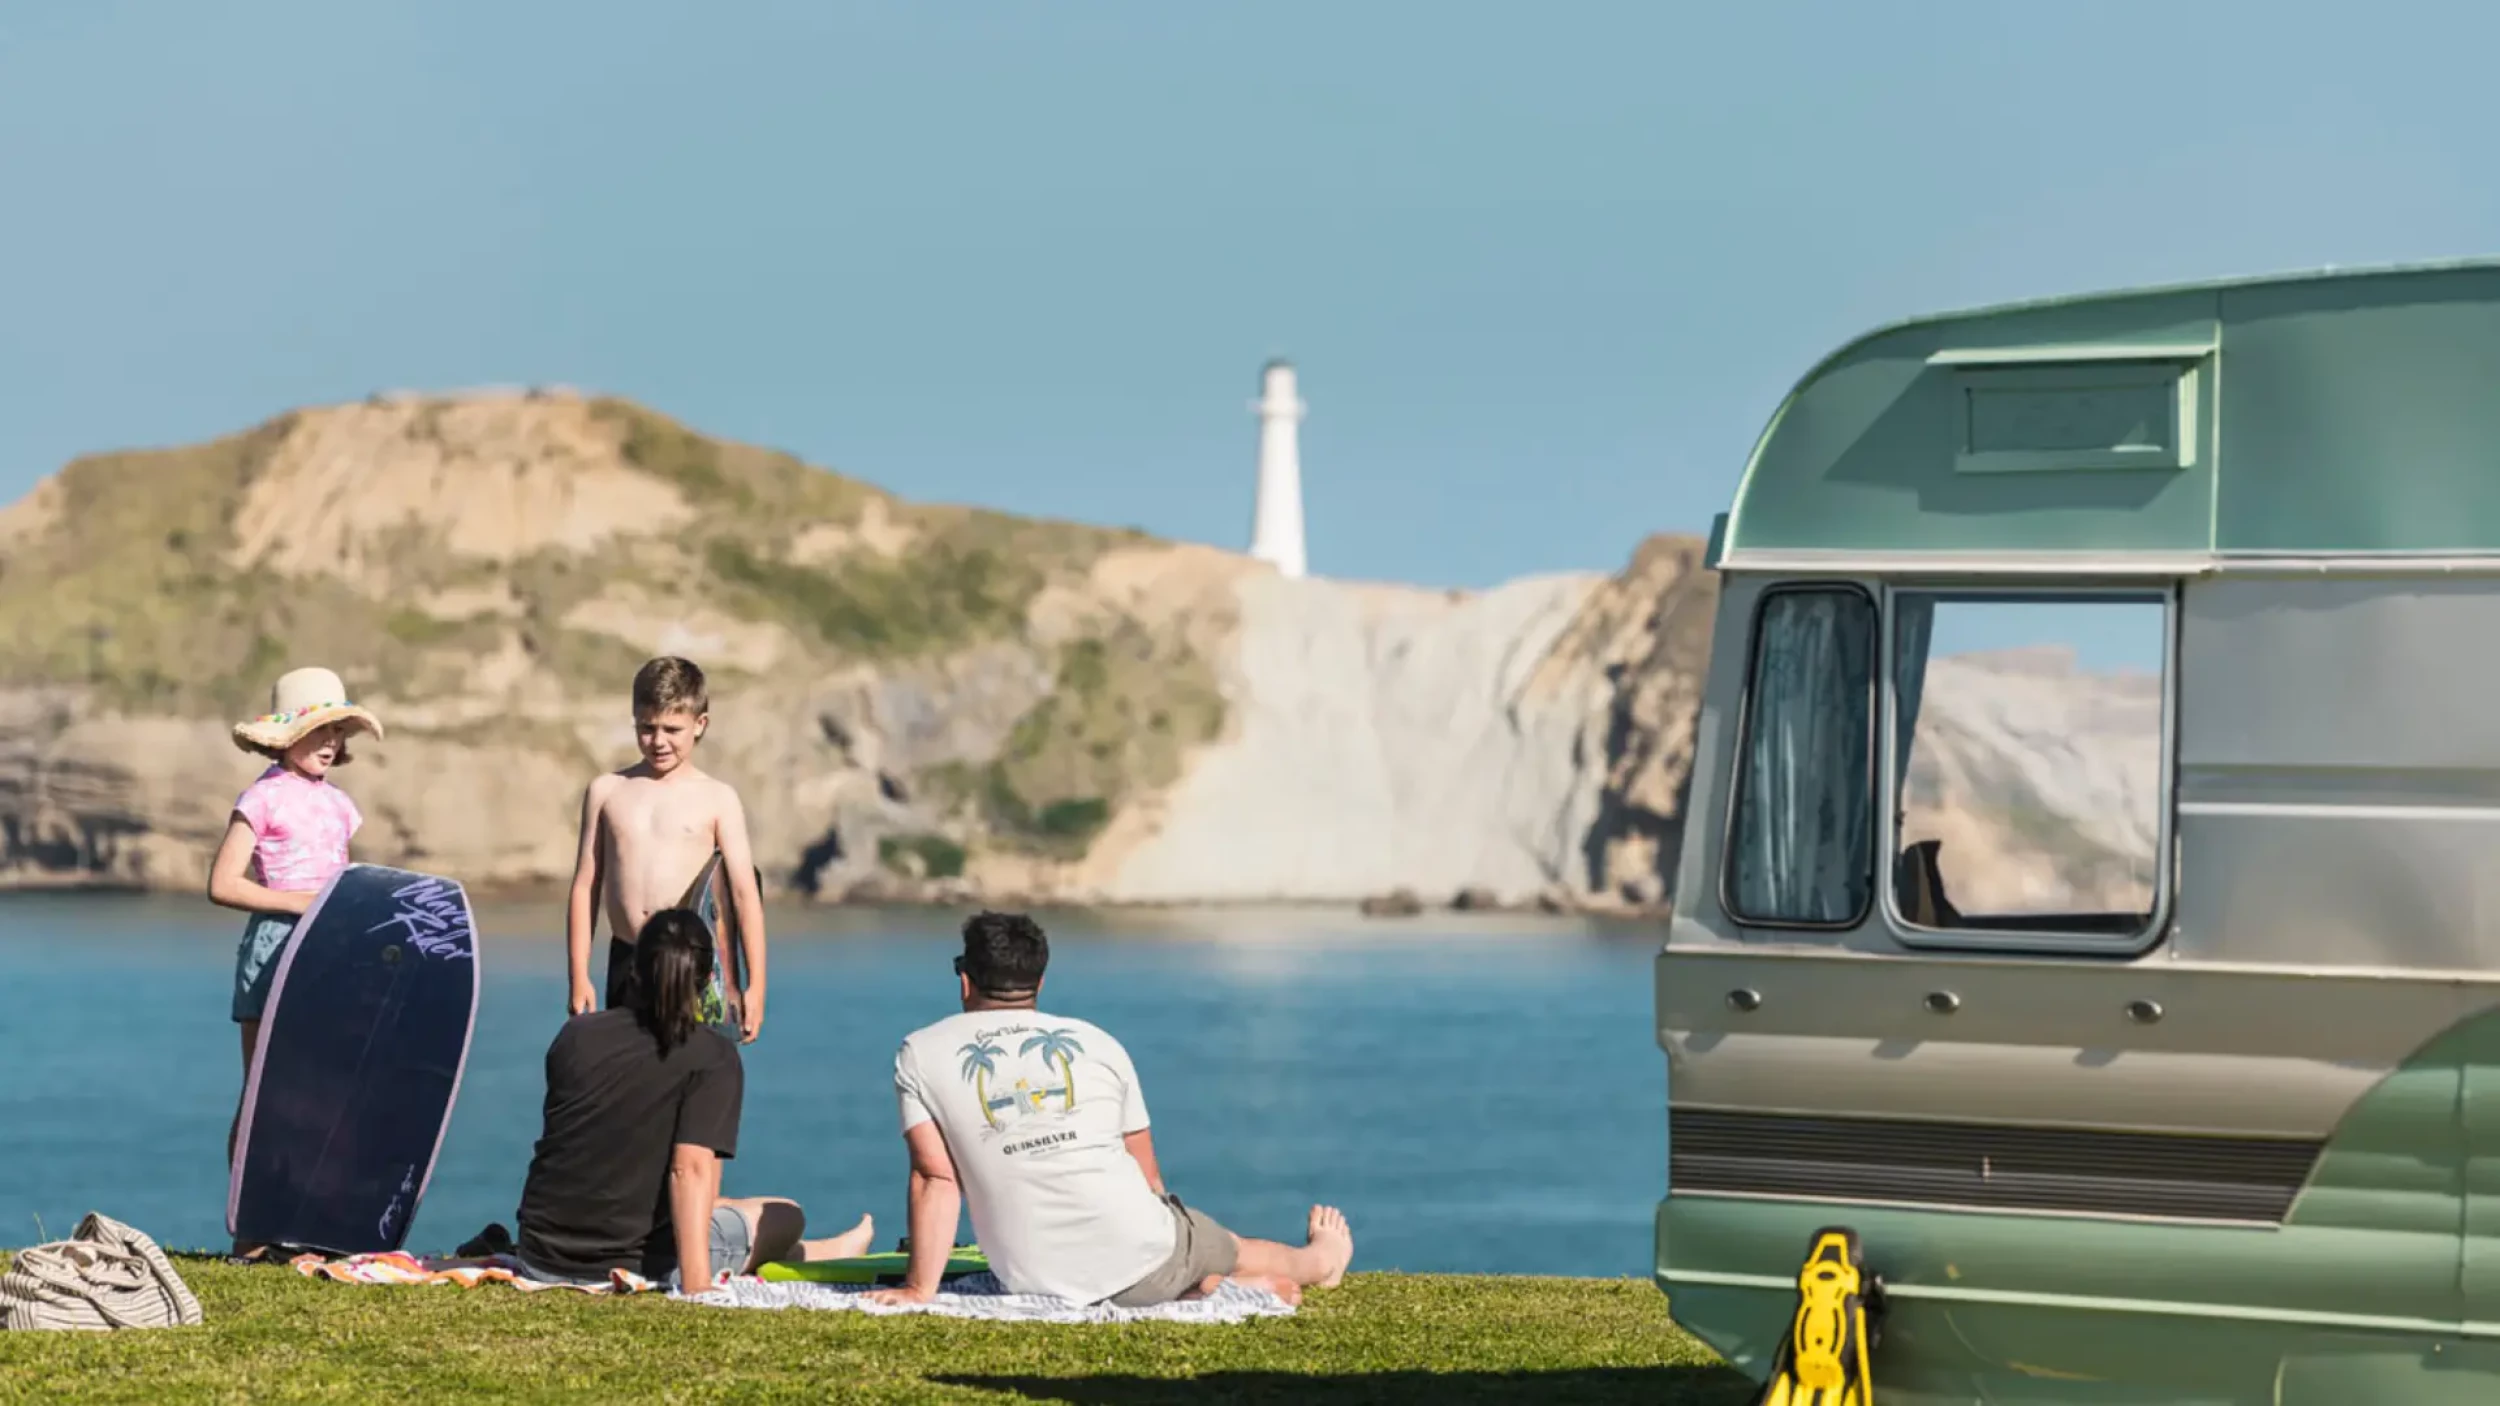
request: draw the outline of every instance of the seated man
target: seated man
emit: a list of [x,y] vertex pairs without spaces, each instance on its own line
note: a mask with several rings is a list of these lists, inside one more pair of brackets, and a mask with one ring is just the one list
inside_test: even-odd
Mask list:
[[655,912],[639,930],[633,953],[635,978],[626,1006],[570,1017],[546,1052],[543,1123],[518,1210],[517,1254],[528,1277],[552,1282],[605,1283],[611,1271],[623,1268],[664,1283],[675,1272],[688,1293],[716,1283],[714,1271],[741,1274],[798,1250],[803,1259],[844,1258],[865,1252],[874,1233],[870,1217],[831,1240],[801,1242],[806,1222],[798,1204],[782,1198],[719,1199],[721,1160],[734,1156],[742,1108],[743,1068],[737,1045],[704,1022],[702,1006],[712,980],[713,944],[700,916],[682,908]]
[[1041,1013],[1036,1006],[1049,953],[1044,932],[1027,916],[983,912],[964,924],[964,953],[955,961],[962,1012],[924,1027],[905,1039],[896,1058],[896,1088],[910,1160],[910,1256],[904,1286],[873,1295],[888,1302],[924,1302],[933,1296],[955,1235],[959,1201],[968,1201],[973,1228],[993,1273],[1010,1292],[1134,1308],[1207,1295],[1228,1276],[1299,1302],[1304,1286],[1336,1286],[1350,1262],[1354,1243],[1345,1217],[1333,1207],[1313,1206],[1303,1247],[1240,1237],[1165,1191],[1156,1164],[1146,1107],[1133,1065],[1120,1042],[1089,1022]]

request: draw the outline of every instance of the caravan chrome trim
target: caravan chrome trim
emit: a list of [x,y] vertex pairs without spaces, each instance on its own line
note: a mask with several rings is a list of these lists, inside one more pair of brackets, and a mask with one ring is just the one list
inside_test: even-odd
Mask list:
[[[1957,1304],[2035,1307],[2149,1316],[2231,1320],[2262,1323],[2500,1339],[2500,1324],[2447,1320],[2151,1299],[2121,1299],[1911,1283],[1886,1283],[1887,1298]],[[1669,1285],[1770,1290],[1792,1298],[1796,1291],[1795,1276],[1680,1269],[1659,1274]]]
[[1998,581],[2010,576],[2047,576],[2065,580],[2088,577],[2140,579],[2173,579],[2213,572],[2219,559],[2210,552],[2148,553],[1998,551],[1949,552],[1943,551],[1887,552],[1850,549],[1787,548],[1746,550],[1739,547],[1726,553],[1718,566],[1723,571],[1836,575],[1911,575],[1942,579],[1958,573]]
[[2220,816],[2261,816],[2322,819],[2411,821],[2420,820],[2476,822],[2500,821],[2500,804],[2414,805],[2341,805],[2320,803],[2201,801],[2180,803],[2177,808],[2180,814]]
[[1806,548],[1736,549],[1725,551],[1715,569],[1740,572],[1895,575],[1943,578],[1959,575],[2001,581],[2011,577],[2178,579],[2206,576],[2500,576],[2500,553],[2470,552],[2364,551],[2325,553],[2230,551],[2157,552],[1931,551],[1902,552]]
[[2151,343],[2105,343],[2032,344],[2001,347],[1951,348],[1937,351],[1925,358],[1928,366],[1980,367],[2119,362],[2196,362],[2211,356],[2221,349],[2219,334],[2192,341]]

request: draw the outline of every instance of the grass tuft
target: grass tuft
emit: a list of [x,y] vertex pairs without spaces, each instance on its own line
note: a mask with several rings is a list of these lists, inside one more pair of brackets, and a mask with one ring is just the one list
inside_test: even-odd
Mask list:
[[1224,701],[1211,665],[1177,642],[1151,633],[1133,621],[1122,620],[1096,635],[1076,640],[1062,648],[1054,690],[1015,724],[998,758],[974,776],[939,776],[936,784],[970,802],[991,831],[1009,847],[1064,860],[1082,856],[1126,798],[1173,783],[1189,749],[1217,737],[1224,717]]
[[879,861],[890,871],[912,877],[935,879],[950,879],[962,876],[967,856],[962,845],[940,833],[883,836],[878,842]]

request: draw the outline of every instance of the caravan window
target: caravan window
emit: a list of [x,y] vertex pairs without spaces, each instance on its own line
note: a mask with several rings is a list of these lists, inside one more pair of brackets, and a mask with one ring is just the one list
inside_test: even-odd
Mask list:
[[1746,923],[1802,927],[1852,927],[1865,917],[1873,891],[1876,611],[1872,596],[1854,586],[1779,587],[1766,593],[1757,612],[1735,786],[1722,903],[1731,916]]
[[1953,933],[2101,940],[2132,938],[2154,924],[2163,874],[2167,603],[2162,594],[2040,594],[1987,596],[1897,590],[1891,598],[1892,908],[1910,941]]

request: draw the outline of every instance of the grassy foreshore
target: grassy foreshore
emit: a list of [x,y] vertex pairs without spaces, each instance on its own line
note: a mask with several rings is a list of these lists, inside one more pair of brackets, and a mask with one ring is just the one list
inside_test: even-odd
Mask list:
[[279,1267],[244,1269],[188,1258],[176,1262],[204,1306],[202,1328],[105,1334],[0,1333],[0,1400],[132,1402],[317,1400],[1047,1402],[1108,1406],[1163,1402],[1639,1402],[1649,1406],[1736,1406],[1750,1386],[1672,1325],[1659,1292],[1643,1281],[1355,1274],[1338,1290],[1313,1294],[1296,1317],[1228,1325],[1083,1326],[971,1322],[810,1311],[756,1312],[698,1308],[651,1296],[613,1301],[561,1293],[522,1294],[505,1287],[355,1286],[308,1279]]

